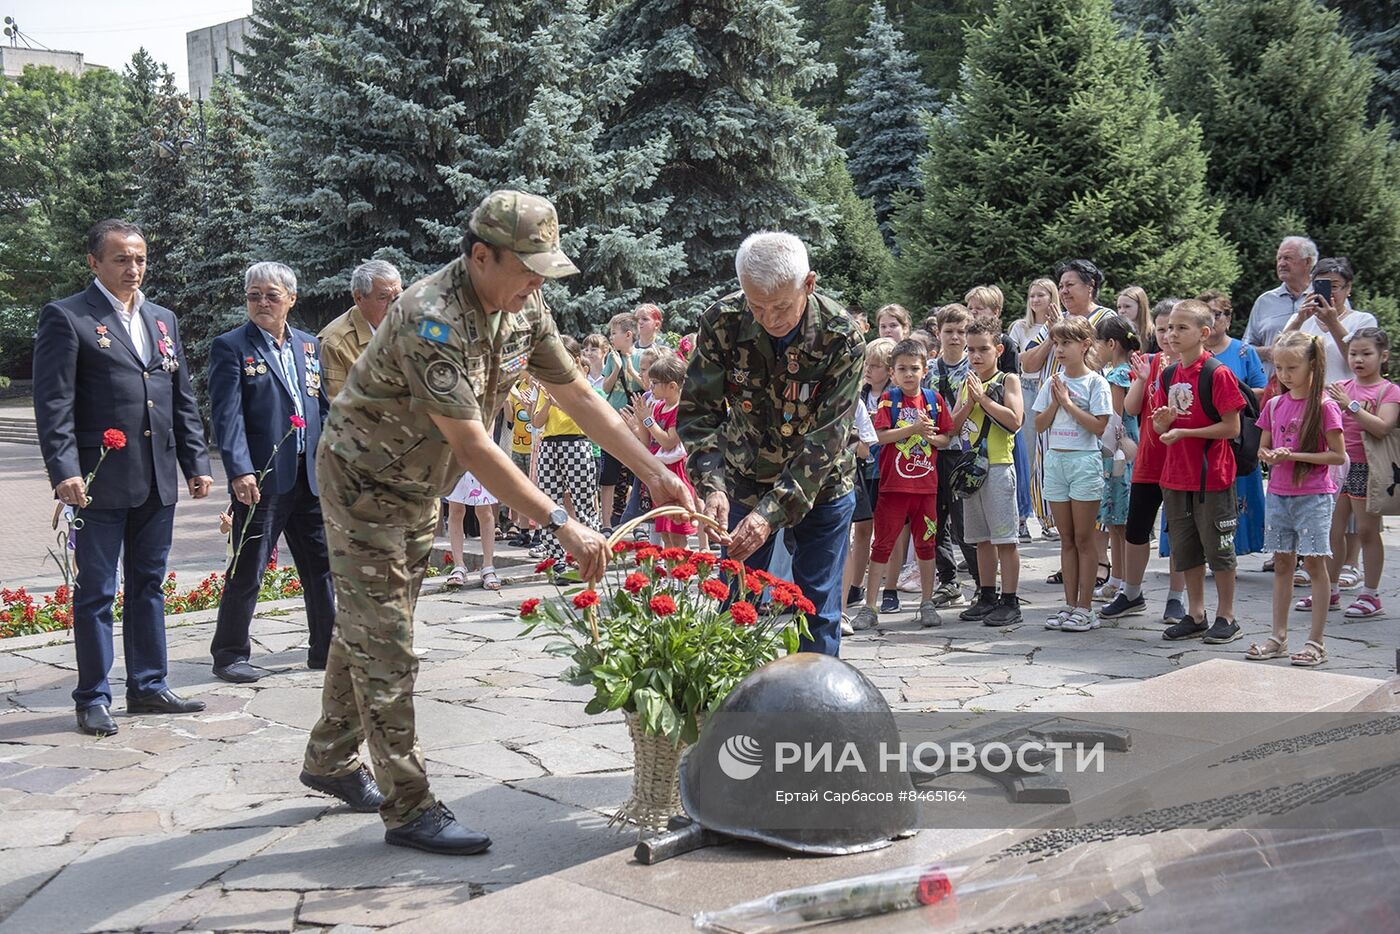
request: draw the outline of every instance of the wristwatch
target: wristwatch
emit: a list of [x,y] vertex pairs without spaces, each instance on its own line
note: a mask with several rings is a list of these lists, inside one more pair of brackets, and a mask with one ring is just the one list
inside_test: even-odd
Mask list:
[[1347,406],[1347,411],[1354,415],[1359,412],[1361,408],[1361,403],[1357,400],[1351,400]]
[[556,506],[549,512],[546,527],[550,532],[557,532],[569,519],[567,511],[561,506]]
[[653,416],[648,416],[643,422],[643,426],[649,428],[655,424],[655,420]]

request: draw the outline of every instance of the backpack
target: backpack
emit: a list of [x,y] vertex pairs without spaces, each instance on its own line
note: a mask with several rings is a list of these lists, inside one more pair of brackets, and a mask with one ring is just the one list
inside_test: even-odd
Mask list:
[[[973,495],[981,489],[987,478],[990,468],[988,451],[990,429],[994,424],[1014,437],[1015,433],[1001,425],[990,413],[983,409],[983,424],[969,449],[951,453],[955,459],[949,471],[948,483],[951,491],[965,497]],[[998,372],[985,386],[987,394],[996,402],[1002,403],[1004,394],[1003,381],[1004,373]]]
[[[1261,435],[1256,423],[1261,411],[1258,399],[1253,390],[1231,371],[1245,403],[1240,412],[1241,427],[1240,434],[1229,441],[1235,460],[1237,477],[1252,474],[1259,466],[1258,454]],[[1212,356],[1206,358],[1198,375],[1196,393],[1206,415],[1214,422],[1221,422],[1221,417],[1213,398],[1213,392],[1201,393],[1200,388],[1202,381],[1213,388],[1214,371],[1224,365],[1216,358]],[[1204,495],[1208,470],[1208,452],[1214,439],[1204,446],[1200,493]],[[1164,392],[1174,378],[1179,364],[1173,363],[1161,373],[1161,385]]]
[[[948,406],[935,391],[927,387],[920,387],[931,416],[937,421],[937,416],[941,404],[946,412]],[[898,386],[890,385],[885,393],[889,398],[893,408],[898,408],[903,401],[903,392]]]

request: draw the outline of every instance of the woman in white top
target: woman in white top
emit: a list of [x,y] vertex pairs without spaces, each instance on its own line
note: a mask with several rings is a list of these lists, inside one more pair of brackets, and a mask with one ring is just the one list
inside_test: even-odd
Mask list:
[[[1377,319],[1369,313],[1354,310],[1349,302],[1354,280],[1354,270],[1345,256],[1320,259],[1312,272],[1314,286],[1295,315],[1284,328],[1284,332],[1296,330],[1322,338],[1326,356],[1326,379],[1328,383],[1351,379],[1351,372],[1346,360],[1346,352],[1352,333],[1363,327],[1378,327]],[[1331,302],[1318,292],[1316,284],[1319,280],[1327,280],[1331,286]]]
[[[1025,317],[1012,324],[1008,334],[1023,351],[1018,355],[1022,371],[1021,382],[1025,411],[1029,411],[1043,383],[1054,371],[1055,365],[1052,342],[1048,340],[1048,329],[1060,316],[1058,287],[1050,278],[1040,278],[1033,281],[1028,288]],[[1025,418],[1019,430],[1025,436],[1024,442],[1031,453],[1030,488],[1032,508],[1046,537],[1053,537],[1054,523],[1049,505],[1043,495],[1044,462],[1048,433],[1035,434],[1033,418]]]

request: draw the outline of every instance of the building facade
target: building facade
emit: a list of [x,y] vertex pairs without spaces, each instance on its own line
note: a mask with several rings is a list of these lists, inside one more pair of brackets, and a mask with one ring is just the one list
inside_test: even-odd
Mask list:
[[240,74],[242,70],[235,60],[233,54],[245,51],[245,38],[253,28],[251,17],[246,17],[187,32],[187,69],[190,99],[196,101],[208,98],[216,76],[229,73]]

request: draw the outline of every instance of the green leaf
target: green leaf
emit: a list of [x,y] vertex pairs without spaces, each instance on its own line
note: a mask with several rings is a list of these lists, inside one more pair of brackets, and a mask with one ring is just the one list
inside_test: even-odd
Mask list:
[[611,709],[608,704],[607,700],[600,696],[595,696],[589,700],[584,709],[585,714],[590,715],[596,715]]

